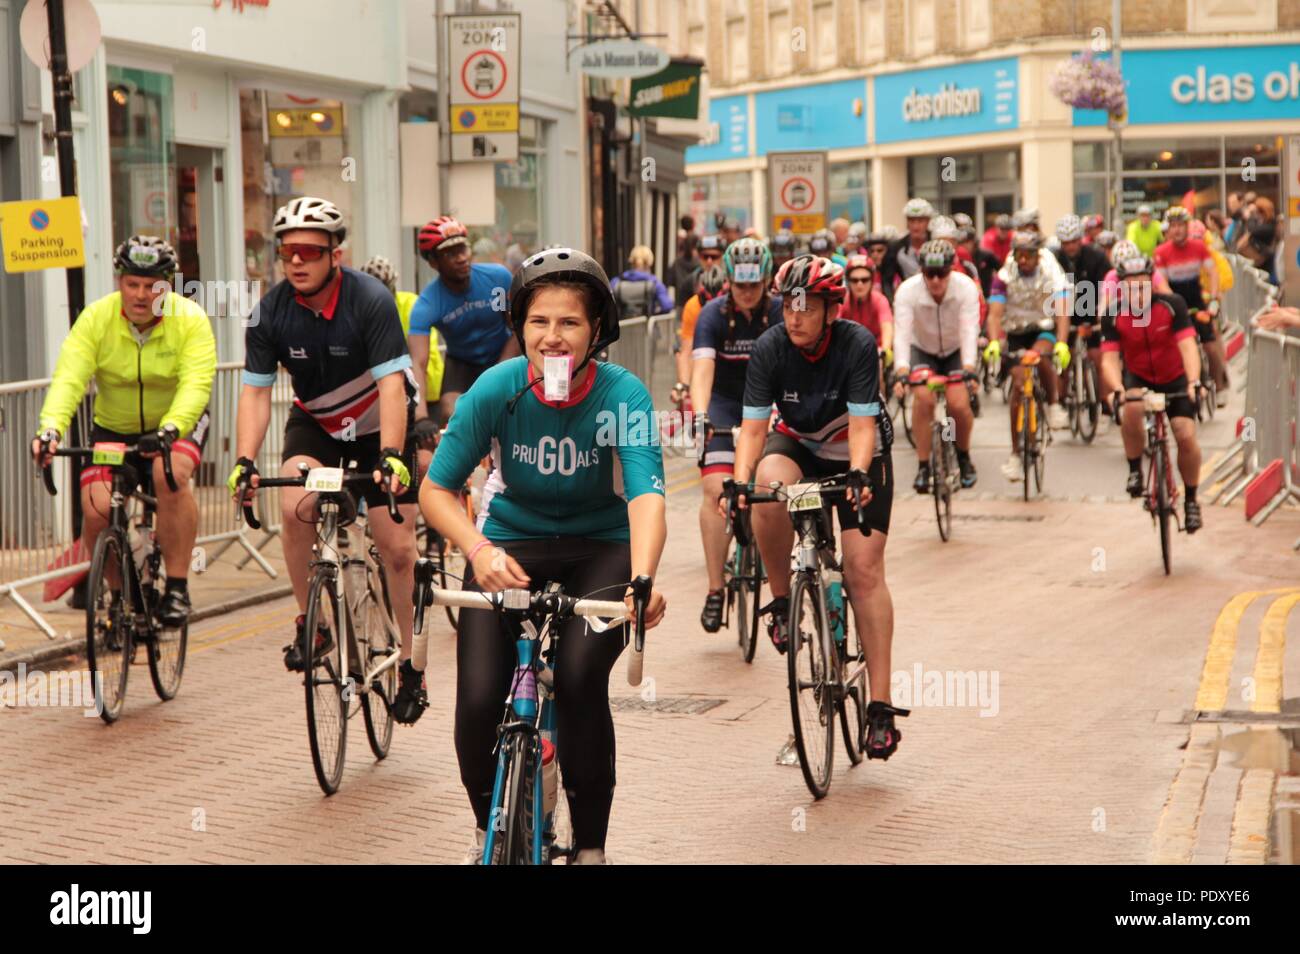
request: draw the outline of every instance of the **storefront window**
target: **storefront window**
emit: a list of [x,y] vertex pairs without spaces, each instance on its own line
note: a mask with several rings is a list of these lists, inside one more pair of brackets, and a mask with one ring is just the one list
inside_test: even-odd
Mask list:
[[348,240],[344,250],[343,264],[358,265],[365,260],[358,245],[362,193],[348,136],[349,105],[339,101],[258,90],[240,90],[246,278],[271,284],[282,275],[275,261],[271,226],[276,209],[298,196],[310,195],[328,199],[338,205],[348,227]]
[[1223,203],[1220,194],[1220,177],[1217,170],[1208,174],[1154,174],[1147,176],[1125,175],[1122,209],[1123,220],[1127,222],[1136,217],[1137,206],[1142,203],[1151,204],[1154,215],[1161,216],[1166,208],[1173,205],[1182,205],[1199,218],[1207,209],[1215,207],[1222,208]]
[[1107,162],[1108,144],[1097,142],[1099,143],[1081,143],[1073,145],[1073,161],[1075,173],[1096,172],[1104,173],[1107,168]]
[[870,213],[869,191],[869,162],[864,159],[850,162],[835,163],[829,164],[829,213],[831,219],[842,217],[852,222],[860,221],[868,222]]
[[1123,147],[1124,169],[1134,171],[1217,168],[1221,166],[1221,140],[1217,137],[1207,137],[1172,140],[1124,140]]
[[717,231],[721,219],[734,218],[742,231],[753,224],[752,196],[750,174],[746,172],[741,172],[689,178],[683,185],[684,195],[680,203],[684,210],[694,219],[697,233],[708,234]]
[[132,234],[148,234],[160,236],[175,244],[177,240],[177,219],[174,198],[176,194],[173,125],[172,76],[110,65],[107,70],[108,86],[108,120],[113,238],[114,245]]
[[1231,177],[1234,168],[1248,168],[1252,163],[1257,167],[1277,167],[1280,163],[1282,143],[1281,137],[1261,136],[1251,137],[1230,137],[1225,140],[1225,165]]

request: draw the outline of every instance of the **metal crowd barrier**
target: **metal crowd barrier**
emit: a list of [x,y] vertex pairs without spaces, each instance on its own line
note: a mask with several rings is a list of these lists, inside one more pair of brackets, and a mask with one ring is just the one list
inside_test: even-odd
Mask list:
[[[50,378],[0,385],[0,601],[9,598],[51,640],[59,635],[21,591],[90,567],[88,559],[65,563],[74,544],[70,516],[70,493],[80,491],[69,486],[71,470],[68,460],[59,458],[53,466],[59,496],[49,497],[32,462],[29,448]],[[278,573],[259,551],[280,527],[279,498],[265,491],[258,495],[259,510],[264,519],[263,537],[255,542],[248,528],[235,523],[235,509],[224,484],[234,457],[234,435],[243,364],[232,362],[218,365],[210,401],[211,425],[202,463],[194,478],[194,491],[199,513],[197,545],[205,547],[192,566],[199,573],[236,543],[246,551],[240,569],[251,559],[273,579]],[[284,422],[291,400],[288,377],[282,372],[274,390],[272,423],[258,460],[278,460]],[[93,395],[86,396],[78,420],[89,423],[93,415]]]
[[1224,293],[1223,310],[1226,320],[1240,325],[1246,337],[1246,371],[1236,387],[1245,389],[1245,407],[1239,436],[1210,475],[1207,485],[1222,484],[1210,502],[1227,506],[1243,493],[1263,468],[1282,457],[1286,445],[1284,404],[1279,399],[1282,386],[1295,387],[1295,366],[1288,367],[1288,360],[1279,342],[1284,336],[1264,332],[1254,327],[1255,318],[1272,308],[1280,290],[1271,284],[1264,273],[1239,256],[1228,254],[1227,258],[1234,275],[1234,286]]

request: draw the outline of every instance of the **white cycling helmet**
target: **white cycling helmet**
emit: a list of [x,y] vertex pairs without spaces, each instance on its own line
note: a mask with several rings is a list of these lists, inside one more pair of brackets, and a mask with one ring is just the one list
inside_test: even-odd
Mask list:
[[912,198],[907,201],[903,208],[903,216],[906,218],[932,218],[934,215],[934,210],[930,203],[924,198]]
[[1037,226],[1039,219],[1039,212],[1037,208],[1029,207],[1017,210],[1013,215],[1011,219],[1011,226],[1013,230],[1020,231],[1025,229],[1025,227],[1031,224]]
[[930,238],[957,241],[960,235],[960,230],[954,220],[947,216],[940,215],[933,218],[930,224]]
[[1084,224],[1080,217],[1074,214],[1067,214],[1059,219],[1056,228],[1056,237],[1062,242],[1070,242],[1082,239],[1085,231]]
[[398,278],[398,272],[386,257],[376,255],[366,262],[360,270],[377,278],[387,286],[390,292],[395,292]]
[[337,237],[339,244],[346,239],[346,229],[342,213],[333,203],[325,199],[308,196],[304,196],[292,200],[277,210],[273,222],[273,234],[277,237],[288,231],[303,229],[321,230]]
[[1135,243],[1127,240],[1120,240],[1115,243],[1112,249],[1111,258],[1113,262],[1117,262],[1136,258],[1142,255]]

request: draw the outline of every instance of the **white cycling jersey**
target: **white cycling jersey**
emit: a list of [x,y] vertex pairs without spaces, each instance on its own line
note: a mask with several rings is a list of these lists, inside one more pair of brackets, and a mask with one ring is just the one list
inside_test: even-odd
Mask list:
[[896,362],[903,367],[910,367],[912,345],[932,356],[943,357],[960,350],[962,366],[974,368],[976,362],[979,321],[980,288],[975,281],[955,267],[949,277],[947,289],[942,302],[936,302],[927,287],[923,275],[919,274],[905,280],[896,290],[894,301],[895,346]]

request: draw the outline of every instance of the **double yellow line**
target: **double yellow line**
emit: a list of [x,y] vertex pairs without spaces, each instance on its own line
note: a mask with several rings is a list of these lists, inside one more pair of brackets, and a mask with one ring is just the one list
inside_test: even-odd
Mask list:
[[1235,655],[1240,621],[1251,604],[1259,597],[1283,595],[1272,602],[1261,624],[1259,644],[1253,670],[1254,694],[1251,711],[1265,713],[1280,713],[1282,694],[1282,674],[1287,619],[1291,610],[1300,600],[1300,588],[1278,588],[1237,594],[1221,610],[1212,630],[1195,704],[1197,711],[1222,711],[1227,705],[1230,678]]

